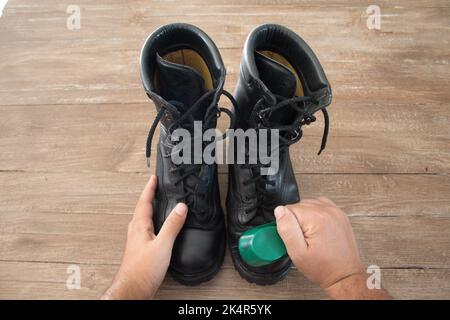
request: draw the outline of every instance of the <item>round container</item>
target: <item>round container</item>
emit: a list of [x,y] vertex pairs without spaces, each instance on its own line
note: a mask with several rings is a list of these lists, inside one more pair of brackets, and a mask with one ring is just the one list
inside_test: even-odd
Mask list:
[[277,232],[275,222],[269,223],[255,227],[244,232],[239,239],[239,251],[242,258],[248,265],[257,267],[260,266],[267,265],[287,255],[287,252],[284,244]]

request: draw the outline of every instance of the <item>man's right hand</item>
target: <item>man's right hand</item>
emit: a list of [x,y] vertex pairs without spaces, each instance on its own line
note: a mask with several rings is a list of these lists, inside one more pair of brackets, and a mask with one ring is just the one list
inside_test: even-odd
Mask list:
[[363,265],[361,261],[351,225],[345,213],[341,210],[329,199],[322,197],[321,198],[304,200],[294,205],[280,206],[275,209],[275,215],[277,222],[277,229],[279,234],[286,246],[288,254],[297,268],[310,280],[320,285],[333,298],[353,299],[358,298],[390,298],[383,290],[368,290],[366,284],[367,274],[364,273]]

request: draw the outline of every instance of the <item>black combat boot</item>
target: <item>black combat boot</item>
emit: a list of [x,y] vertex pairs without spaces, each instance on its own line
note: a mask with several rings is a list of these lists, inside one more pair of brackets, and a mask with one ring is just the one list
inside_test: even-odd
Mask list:
[[[177,23],[161,27],[151,34],[146,41],[142,50],[140,63],[142,83],[147,94],[153,101],[158,112],[148,136],[146,153],[149,162],[150,157],[152,138],[159,122],[160,124],[160,137],[157,146],[156,174],[158,178],[158,186],[155,198],[153,218],[156,233],[158,233],[165,219],[178,202],[185,202],[189,208],[186,222],[175,243],[169,270],[175,279],[181,283],[189,285],[195,285],[212,278],[219,270],[224,257],[225,241],[225,232],[224,217],[220,201],[216,164],[207,165],[203,161],[199,164],[191,163],[175,164],[172,157],[176,143],[172,137],[174,130],[181,128],[193,133],[194,121],[202,121],[202,133],[207,129],[216,127],[217,118],[221,111],[229,112],[218,107],[218,101],[222,93],[226,74],[222,59],[215,44],[204,32],[192,25]],[[227,96],[232,97],[228,92]]]
[[257,164],[229,165],[229,186],[227,199],[228,235],[230,249],[235,266],[241,275],[249,281],[259,284],[273,284],[286,276],[292,264],[288,257],[282,258],[269,264],[260,266],[252,266],[243,261],[238,249],[239,239],[243,232],[251,228],[274,220],[274,208],[278,205],[282,205],[299,202],[300,197],[289,154],[289,146],[302,138],[302,126],[315,121],[314,113],[321,109],[324,115],[325,127],[320,153],[325,146],[328,132],[328,116],[325,108],[331,103],[332,94],[331,89],[320,63],[310,47],[294,32],[282,26],[270,24],[260,26],[253,30],[246,40],[241,62],[240,77],[234,95],[237,103],[236,114],[236,127],[246,130],[252,128],[256,130],[267,129],[279,129],[279,171],[269,175],[261,175],[262,164],[259,160]]

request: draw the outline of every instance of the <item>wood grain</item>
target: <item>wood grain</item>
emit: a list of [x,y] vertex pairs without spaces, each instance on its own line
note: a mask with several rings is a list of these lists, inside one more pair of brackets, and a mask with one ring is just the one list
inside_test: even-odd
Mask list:
[[[334,5],[324,14],[324,8],[312,2],[285,5],[281,4],[246,5],[224,2],[209,6],[183,5],[174,10],[173,6],[155,2],[150,5],[143,1],[124,7],[124,3],[81,2],[83,27],[75,32],[66,28],[66,8],[69,3],[58,1],[47,1],[43,4],[22,4],[15,6],[12,0],[6,8],[2,20],[2,38],[4,42],[0,47],[0,52],[3,58],[0,67],[5,75],[0,83],[0,105],[35,104],[142,102],[146,100],[140,84],[138,66],[139,52],[143,42],[150,32],[160,25],[170,22],[182,21],[198,25],[212,37],[220,48],[229,73],[226,88],[232,89],[237,77],[242,46],[248,33],[255,25],[270,22],[285,24],[299,33],[314,49],[324,66],[336,96],[348,97],[355,101],[406,102],[436,102],[447,103],[449,99],[448,91],[438,89],[449,85],[449,69],[446,62],[450,50],[448,46],[436,45],[435,34],[440,33],[439,39],[444,43],[450,41],[450,33],[439,31],[450,27],[448,2],[437,3],[436,7],[422,4],[420,10],[412,4],[395,6],[386,4],[383,8],[383,28],[379,31],[368,30],[366,26],[366,3],[360,2],[353,5]],[[413,23],[419,19],[424,23]]]
[[[18,106],[0,107],[4,112],[0,121],[0,170],[52,171],[92,171],[148,172],[145,159],[145,145],[148,130],[155,116],[155,107],[150,103],[145,104],[83,105]],[[321,157],[317,155],[323,128],[322,116],[318,116],[318,121],[310,126],[304,128],[304,139],[290,148],[296,173],[449,173],[448,166],[450,162],[450,109],[443,104],[435,104],[429,103],[412,108],[408,103],[394,104],[367,103],[361,104],[336,101],[329,110],[332,118],[328,147]],[[228,119],[220,119],[219,128],[224,131],[228,124]],[[153,148],[157,145],[158,133],[153,140]],[[155,157],[150,172],[154,172]],[[390,114],[390,119],[386,119],[386,114]]]
[[[107,217],[116,214],[131,214],[149,175],[141,173],[81,172],[1,172],[0,177],[0,184],[2,188],[0,195],[0,223],[3,228],[14,225],[15,218],[20,219],[20,213],[26,213],[31,218],[35,213],[42,212],[46,214],[60,213],[69,215],[74,214],[103,214]],[[321,195],[330,197],[351,216],[403,216],[407,217],[420,216],[450,217],[450,203],[447,198],[450,193],[450,177],[446,175],[415,175],[329,174],[302,174],[297,176],[302,197],[306,198],[317,197]],[[222,202],[225,200],[227,187],[227,176],[222,173],[219,177]],[[55,230],[61,228],[55,226]]]
[[[114,265],[101,265],[79,264],[81,275],[81,288],[77,290],[67,290],[66,285],[68,263],[16,262],[8,262],[0,261],[0,299],[16,299],[25,296],[31,299],[43,299],[42,291],[46,293],[45,299],[98,299],[108,286],[118,266]],[[259,300],[276,298],[281,299],[326,299],[322,290],[299,274],[296,270],[292,270],[286,279],[273,286],[261,287],[246,282],[232,269],[222,269],[214,279],[197,287],[181,287],[168,276],[165,280],[157,295],[157,299],[220,299],[233,300],[238,298]],[[450,299],[450,287],[447,280],[449,276],[449,269],[381,269],[382,284],[394,297],[404,299],[434,299],[437,291],[440,299]]]
[[[118,267],[126,236],[126,228],[138,196],[154,166],[146,169],[144,155],[146,134],[155,115],[154,107],[143,92],[139,74],[139,53],[145,38],[159,25],[180,21],[194,24],[205,30],[218,45],[227,69],[226,89],[232,91],[239,75],[239,63],[245,38],[254,26],[267,22],[285,24],[303,37],[317,54],[332,85],[334,98],[330,108],[331,128],[328,147],[320,157],[316,156],[322,132],[322,118],[304,130],[304,139],[291,148],[293,165],[303,197],[329,196],[350,216],[365,263],[382,266],[382,284],[397,298],[450,299],[450,232],[450,69],[449,65],[450,49],[450,4],[448,0],[376,1],[381,8],[382,30],[369,30],[366,25],[368,1],[282,0],[195,0],[187,2],[155,0],[138,0],[131,2],[121,0],[75,1],[81,8],[81,30],[71,31],[66,28],[68,0],[9,0],[0,21],[0,299],[96,299],[105,291]],[[277,298],[293,299],[326,298],[322,291],[293,270],[287,279],[274,286],[261,288],[247,283],[238,276],[227,253],[222,270],[212,281],[195,288],[181,286],[168,277],[158,293],[158,298],[256,299]],[[82,274],[82,289],[66,290],[67,268],[71,264],[79,264]],[[222,203],[226,196],[227,167],[219,166]],[[229,124],[222,118],[218,126],[223,129]]]
[[[15,232],[10,233],[3,231],[0,235],[1,242],[0,255],[2,260],[52,262],[106,264],[119,263],[125,243],[127,222],[130,218],[114,215],[110,216],[86,214],[82,217],[70,215],[59,215],[60,222],[52,221],[47,224],[39,218],[41,214],[36,214],[40,221],[36,226],[26,225],[21,227],[30,229],[35,231],[25,233]],[[366,263],[388,268],[447,268],[450,261],[448,254],[450,247],[446,231],[450,226],[450,217],[352,217],[351,221],[360,249],[362,258]],[[232,268],[231,260],[227,257],[224,268]],[[88,229],[91,233],[82,230],[87,220],[91,225]],[[54,229],[59,224],[65,224],[64,228]],[[46,228],[47,232],[38,231]],[[113,220],[105,223],[106,219]]]

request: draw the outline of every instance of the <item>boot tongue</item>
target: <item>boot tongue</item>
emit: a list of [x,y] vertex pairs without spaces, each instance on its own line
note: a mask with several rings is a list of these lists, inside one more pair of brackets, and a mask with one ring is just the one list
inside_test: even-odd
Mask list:
[[[184,106],[175,105],[181,113],[185,112],[189,108],[206,92],[203,78],[196,70],[188,66],[171,62],[163,58],[157,53],[156,61],[157,69],[159,72],[159,79],[160,95],[167,101],[177,101]],[[206,105],[202,108],[197,108],[192,115],[195,120],[203,120],[206,109]]]
[[[259,52],[255,52],[255,61],[259,73],[260,79],[273,94],[279,95],[287,99],[293,98],[295,96],[297,88],[297,80],[294,74],[286,67],[274,60],[267,57]],[[286,125],[291,124],[292,121],[298,117],[298,114],[292,109],[284,108],[272,113],[269,121],[274,125]]]
[[[159,74],[159,79],[160,96],[167,101],[172,103],[182,115],[206,92],[203,78],[196,70],[188,66],[168,61],[157,54],[156,59],[156,63]],[[206,103],[193,110],[192,114],[185,118],[183,123],[190,128],[194,120],[203,120],[206,112],[207,104]],[[192,189],[195,189],[197,180],[188,178],[183,182]],[[197,199],[195,198],[191,209],[197,205]],[[191,168],[196,165],[192,164],[186,168]],[[173,103],[174,100],[179,103]],[[188,218],[191,220],[194,218]]]
[[255,60],[256,64],[259,74],[261,80],[272,93],[278,95],[282,96],[286,98],[291,98],[295,96],[297,85],[297,81],[295,75],[291,71],[281,64],[274,60],[258,52],[255,52]]

